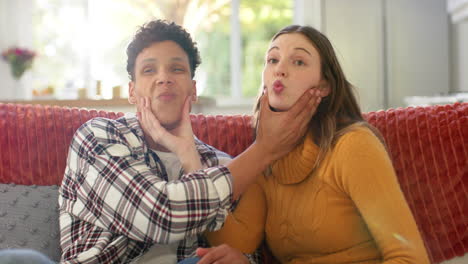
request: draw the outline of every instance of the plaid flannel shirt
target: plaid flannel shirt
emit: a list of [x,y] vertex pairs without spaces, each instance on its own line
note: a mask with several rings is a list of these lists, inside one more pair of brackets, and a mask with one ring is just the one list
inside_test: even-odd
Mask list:
[[177,181],[167,182],[167,175],[164,166],[157,156],[145,143],[142,130],[136,117],[132,116],[125,116],[115,120],[100,118],[92,119],[81,126],[74,135],[69,150],[66,169],[59,196],[62,263],[128,263],[145,252],[155,243],[165,244],[180,240],[177,252],[179,260],[193,255],[197,247],[206,245],[199,234],[206,230],[213,231],[221,228],[226,216],[232,208],[232,176],[227,168],[218,164],[225,159],[231,159],[228,155],[196,139],[196,144],[204,169],[184,175]]

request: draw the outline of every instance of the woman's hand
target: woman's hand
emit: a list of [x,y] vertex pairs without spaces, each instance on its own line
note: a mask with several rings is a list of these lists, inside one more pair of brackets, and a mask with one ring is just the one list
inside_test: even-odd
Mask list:
[[209,264],[213,263],[220,264],[226,263],[227,264],[247,264],[250,262],[245,255],[238,250],[227,245],[225,244],[219,246],[210,248],[198,248],[196,252],[197,256],[202,259],[196,264]]
[[138,118],[145,133],[157,144],[176,154],[182,164],[182,166],[186,172],[191,172],[200,169],[202,167],[199,155],[195,145],[189,112],[190,106],[191,96],[188,96],[185,101],[182,111],[182,116],[179,127],[170,132],[165,129],[153,113],[151,109],[151,100],[147,97],[139,98],[138,105]]
[[256,144],[260,144],[262,149],[272,158],[272,162],[280,158],[291,151],[300,141],[305,134],[307,130],[309,122],[314,114],[321,100],[320,91],[317,89],[310,89],[304,93],[292,107],[288,111],[280,112],[275,112],[270,109],[268,98],[268,93],[264,93],[261,100],[259,119],[256,134]]

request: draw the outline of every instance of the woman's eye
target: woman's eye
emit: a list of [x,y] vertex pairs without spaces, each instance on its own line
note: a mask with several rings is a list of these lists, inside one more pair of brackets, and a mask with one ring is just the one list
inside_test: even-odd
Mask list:
[[270,64],[274,64],[278,62],[278,60],[274,58],[269,58],[268,60],[267,58],[267,63]]
[[295,65],[300,66],[305,65],[304,61],[300,60],[295,60],[294,63]]

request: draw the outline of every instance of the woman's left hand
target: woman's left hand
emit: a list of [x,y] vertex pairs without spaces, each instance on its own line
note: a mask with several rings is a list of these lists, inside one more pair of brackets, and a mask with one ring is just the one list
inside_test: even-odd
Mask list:
[[196,252],[201,259],[197,264],[208,264],[215,263],[220,264],[227,263],[232,264],[230,263],[237,264],[247,264],[250,262],[245,255],[238,250],[227,245],[225,244],[219,246],[210,248],[198,248]]

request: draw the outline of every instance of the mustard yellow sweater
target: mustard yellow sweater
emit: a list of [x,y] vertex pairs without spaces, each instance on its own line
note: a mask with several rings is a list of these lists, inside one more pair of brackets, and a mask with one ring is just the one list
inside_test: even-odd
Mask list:
[[316,173],[309,175],[318,153],[318,146],[314,144],[310,135],[305,139],[304,143],[272,166],[272,176],[260,176],[258,181],[243,196],[235,212],[229,216],[223,229],[206,235],[213,246],[226,243],[247,253],[253,252],[265,238],[274,256],[283,263],[409,263],[424,264],[429,262],[423,243],[413,217],[402,193],[390,160],[383,145],[369,129],[361,126],[356,126],[351,131],[342,136],[321,164]]

